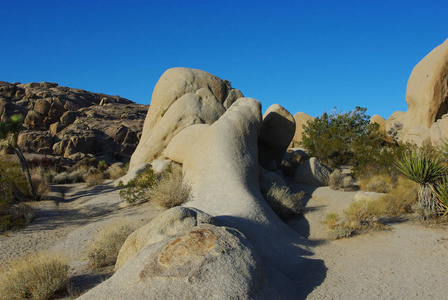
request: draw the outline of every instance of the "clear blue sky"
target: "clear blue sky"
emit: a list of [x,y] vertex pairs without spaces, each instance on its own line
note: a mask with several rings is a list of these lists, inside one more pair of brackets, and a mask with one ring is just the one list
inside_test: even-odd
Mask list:
[[135,1],[131,0],[115,1],[75,0],[41,1],[0,0],[0,80],[11,82],[29,82],[52,81],[61,85],[125,97],[139,103],[149,104],[154,85],[166,69],[178,66],[201,69],[228,80],[246,96],[260,100],[265,111],[270,104],[278,103],[294,114],[300,111],[317,116],[336,107],[347,112],[357,106],[367,107],[369,115],[378,114],[386,118],[395,111],[408,109],[405,100],[406,84],[413,67],[429,52],[448,38],[448,1],[392,1],[343,1],[243,1]]

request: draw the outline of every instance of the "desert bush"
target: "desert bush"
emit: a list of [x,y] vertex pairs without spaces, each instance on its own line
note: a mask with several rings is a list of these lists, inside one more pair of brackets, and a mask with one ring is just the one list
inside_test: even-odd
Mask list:
[[394,187],[385,195],[378,201],[377,206],[377,214],[381,216],[390,217],[396,217],[413,211],[413,207],[418,201],[418,194],[417,185],[409,179],[403,177],[399,177]]
[[49,299],[58,292],[64,291],[67,287],[69,280],[68,273],[69,267],[66,259],[59,255],[46,253],[42,253],[19,259],[15,259],[2,268],[0,275],[0,293],[1,299]]
[[125,201],[130,204],[134,205],[149,201],[150,195],[150,189],[156,184],[158,179],[156,173],[148,165],[144,172],[140,173],[134,180],[129,181],[125,188],[120,191],[120,197]]
[[395,185],[389,193],[378,199],[374,200],[362,200],[353,202],[348,208],[344,210],[341,218],[336,214],[328,214],[322,223],[326,224],[329,228],[333,230],[329,235],[335,239],[350,236],[371,230],[383,229],[388,228],[382,223],[382,218],[391,218],[400,216],[404,214],[412,212],[415,205],[418,202],[417,187],[415,183],[403,177],[399,177]]
[[328,213],[325,218],[322,222],[323,224],[327,225],[328,228],[333,229],[335,228],[338,223],[340,219],[339,215],[336,213]]
[[103,228],[99,230],[97,234],[89,245],[89,249],[87,254],[89,261],[89,265],[94,269],[114,265],[118,256],[119,252],[127,237],[134,231],[132,227],[128,225],[119,224],[117,225]]
[[345,176],[340,169],[336,169],[330,174],[329,179],[329,184],[330,188],[334,190],[338,190],[343,188],[344,180]]
[[100,170],[96,170],[91,172],[84,176],[84,180],[89,187],[95,186],[101,184],[104,180],[105,177],[103,172],[99,171]]
[[351,237],[354,233],[354,229],[346,225],[336,225],[330,233],[330,238],[335,240],[338,239],[346,238]]
[[9,159],[1,158],[0,161],[0,199],[4,199],[9,203],[25,201],[28,201],[33,199],[31,192],[29,188],[28,183],[18,163],[16,163]]
[[367,178],[363,178],[359,180],[360,188],[365,191],[370,191],[380,193],[387,193],[391,191],[394,185],[394,183],[393,179],[390,175],[386,174],[377,174]]
[[21,203],[12,205],[7,203],[6,201],[0,201],[0,232],[10,230],[17,229],[22,227],[28,223],[35,219],[36,215],[35,209],[28,205]]
[[50,185],[42,176],[36,174],[32,174],[31,176],[31,180],[33,185],[35,189],[35,192],[39,199],[42,199],[46,197],[50,191],[51,190]]
[[61,184],[72,183],[70,182],[69,173],[67,172],[63,172],[56,174],[53,178],[53,182],[57,184]]
[[371,146],[373,142],[380,145],[381,141],[377,124],[369,124],[369,116],[365,114],[366,108],[356,107],[355,110],[345,113],[335,111],[331,114],[324,113],[323,115],[308,122],[304,127],[302,145],[310,151],[312,156],[316,157],[320,162],[332,168],[334,168],[340,165],[349,164],[355,165],[358,158],[358,153],[359,149],[354,149],[355,144],[358,147],[363,144],[358,141],[365,143],[369,141],[368,145]]
[[125,166],[113,165],[110,167],[109,167],[106,173],[109,178],[114,180],[118,179],[122,177],[127,174],[127,169]]
[[425,151],[425,149],[418,149],[403,153],[401,160],[396,165],[398,170],[405,176],[418,184],[418,197],[422,207],[436,212],[438,203],[435,191],[435,185],[446,175],[447,167],[441,156],[436,153],[429,151]]
[[266,201],[272,209],[277,215],[283,219],[286,219],[290,217],[299,215],[303,213],[303,204],[301,200],[305,194],[303,192],[299,193],[294,193],[286,186],[279,187],[275,184],[270,188],[265,196]]
[[170,208],[181,205],[187,201],[190,195],[191,190],[183,181],[182,173],[177,171],[173,171],[165,174],[152,188],[149,194],[150,196],[150,201],[151,201],[161,206],[166,208]]

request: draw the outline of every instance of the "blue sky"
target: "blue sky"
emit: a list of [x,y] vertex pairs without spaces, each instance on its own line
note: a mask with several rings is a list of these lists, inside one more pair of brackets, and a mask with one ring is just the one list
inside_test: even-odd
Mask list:
[[379,114],[386,118],[396,110],[407,111],[405,99],[406,84],[413,67],[429,52],[448,38],[448,1],[360,1],[321,1],[317,0],[301,1],[115,1],[75,0],[41,1],[0,0],[0,80],[11,82],[30,82],[51,81],[67,86],[124,97],[140,103],[148,104],[154,87],[159,77],[166,69],[178,66],[201,69],[228,80],[246,96],[260,100],[265,111],[270,104],[278,103],[294,114],[300,111],[317,116],[336,107],[347,112],[357,106],[367,107],[368,115]]

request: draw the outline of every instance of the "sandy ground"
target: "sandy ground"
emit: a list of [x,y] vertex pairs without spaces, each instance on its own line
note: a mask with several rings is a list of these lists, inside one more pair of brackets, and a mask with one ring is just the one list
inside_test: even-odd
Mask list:
[[[446,284],[448,280],[448,231],[446,227],[432,228],[413,221],[391,224],[389,231],[376,232],[341,240],[334,241],[328,240],[328,231],[321,221],[328,212],[342,212],[353,200],[355,192],[345,192],[333,191],[327,187],[315,188],[303,185],[294,185],[294,190],[304,190],[308,194],[305,218],[289,224],[307,238],[305,244],[313,254],[309,258],[311,262],[319,262],[304,267],[304,295],[297,295],[299,299],[446,299]],[[70,258],[72,280],[78,288],[83,289],[100,282],[104,273],[97,273],[90,271],[87,265],[86,252],[87,246],[100,227],[109,226],[115,223],[132,223],[137,227],[143,225],[163,211],[161,208],[148,204],[136,207],[121,208],[118,191],[109,184],[89,189],[83,184],[54,186],[50,200],[37,203],[39,214],[38,218],[23,230],[0,236],[0,265],[12,258],[37,251],[53,251],[62,252]]]
[[333,191],[327,187],[315,189],[302,186],[312,197],[307,204],[305,217],[295,226],[299,232],[307,236],[311,250],[314,254],[310,259],[323,260],[325,269],[308,270],[309,278],[318,278],[312,283],[314,290],[307,295],[307,299],[447,299],[446,286],[448,279],[448,231],[446,227],[431,228],[412,221],[390,224],[390,230],[370,233],[345,239],[331,241],[327,239],[328,233],[326,226],[320,223],[327,213],[334,212],[342,212],[353,200],[355,192],[343,192]]

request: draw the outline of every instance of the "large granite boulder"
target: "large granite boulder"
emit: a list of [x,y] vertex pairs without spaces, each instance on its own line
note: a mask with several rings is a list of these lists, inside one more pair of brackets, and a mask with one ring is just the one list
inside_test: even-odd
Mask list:
[[304,161],[296,170],[294,177],[294,182],[306,184],[316,186],[328,186],[329,182],[330,171],[320,164],[315,157],[311,157],[311,158]]
[[130,169],[143,163],[149,163],[156,158],[161,157],[163,151],[175,135],[187,127],[194,124],[211,124],[215,122],[237,98],[242,96],[241,92],[232,89],[227,82],[213,75],[201,70],[182,68],[173,68],[166,71],[161,77],[157,83],[154,90],[143,128],[141,140],[131,159],[130,165]]
[[[419,62],[413,69],[407,84],[406,99],[408,106],[404,123],[404,133],[407,134],[412,128],[421,126],[429,129],[432,125],[435,122],[448,112],[448,83],[447,79],[448,75],[448,39],[445,42],[434,49]],[[414,135],[416,130],[411,133]]]
[[302,112],[299,112],[294,115],[294,119],[296,124],[296,128],[295,133],[293,139],[293,147],[299,147],[302,141],[302,137],[304,129],[303,126],[308,124],[307,123],[310,121],[314,120],[315,118],[307,114]]
[[274,104],[268,108],[264,115],[259,134],[258,143],[258,153],[260,165],[269,170],[275,170],[280,166],[286,151],[295,133],[296,127],[294,118],[288,111],[278,104]]
[[386,120],[384,118],[379,115],[375,114],[370,119],[370,124],[378,124],[379,128],[379,130],[385,132],[386,130]]
[[401,140],[402,136],[402,132],[404,125],[405,112],[399,111],[397,111],[392,114],[389,117],[386,121],[386,133],[391,136],[396,140]]

